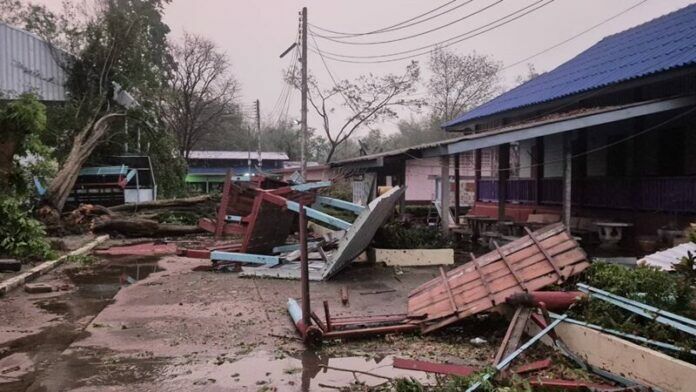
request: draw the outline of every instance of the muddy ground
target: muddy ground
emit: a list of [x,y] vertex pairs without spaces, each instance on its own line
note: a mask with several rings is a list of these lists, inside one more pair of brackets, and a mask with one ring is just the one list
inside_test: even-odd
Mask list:
[[[346,385],[355,380],[353,374],[321,368],[327,366],[368,371],[390,377],[410,376],[426,382],[433,381],[425,373],[392,369],[391,362],[394,356],[482,366],[489,363],[506,328],[503,318],[487,317],[473,318],[461,327],[450,329],[446,333],[423,337],[416,335],[391,335],[354,341],[332,341],[317,349],[306,349],[300,341],[286,311],[288,297],[299,297],[299,281],[239,278],[236,274],[193,271],[196,266],[209,265],[209,261],[172,256],[100,256],[92,265],[68,264],[40,278],[40,282],[70,286],[68,290],[44,294],[29,294],[17,289],[0,300],[0,391],[255,391],[260,390],[301,391],[330,390],[326,387]],[[401,270],[373,265],[354,265],[329,282],[311,283],[313,309],[323,318],[322,300],[329,300],[333,316],[405,313],[407,292],[439,274],[436,268],[405,268]],[[342,306],[339,291],[344,285],[349,288],[350,305]],[[358,379],[369,384],[380,384],[383,379],[360,375]],[[487,343],[475,345],[468,341],[481,336]],[[373,294],[385,290],[395,291]]]

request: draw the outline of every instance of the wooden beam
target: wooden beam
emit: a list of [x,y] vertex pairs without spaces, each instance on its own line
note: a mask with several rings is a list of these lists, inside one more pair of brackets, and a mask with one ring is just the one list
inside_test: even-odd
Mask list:
[[460,154],[454,154],[454,172],[455,190],[454,201],[455,199],[454,208],[454,214],[455,224],[459,226],[460,220]]
[[474,202],[479,201],[480,195],[479,183],[481,179],[482,157],[482,153],[481,149],[477,149],[474,153],[474,168],[475,172],[474,177],[475,183],[474,194]]
[[442,284],[445,286],[453,313],[457,314],[459,310],[452,294],[451,288],[448,282],[448,279],[444,270],[441,266],[439,269],[442,279]]
[[518,273],[515,269],[513,265],[500,247],[496,241],[493,241],[495,247],[503,262],[508,268],[518,284],[524,291],[528,291],[523,279]]
[[492,365],[498,365],[502,359],[507,357],[515,351],[519,345],[521,339],[531,315],[531,309],[526,307],[520,306],[516,310],[511,320],[505,336],[497,352]]
[[510,167],[510,145],[507,143],[498,146],[498,220],[501,221],[506,220],[506,213],[505,209],[507,200],[507,183],[510,173],[509,171]]
[[563,151],[564,155],[563,168],[563,212],[563,220],[567,230],[570,230],[572,195],[572,162],[571,133],[565,133],[563,140]]
[[441,230],[445,235],[449,235],[449,229],[450,221],[449,223],[450,189],[449,177],[450,167],[450,161],[449,156],[445,156],[440,158],[441,171],[440,180],[441,192],[440,190],[441,215]]

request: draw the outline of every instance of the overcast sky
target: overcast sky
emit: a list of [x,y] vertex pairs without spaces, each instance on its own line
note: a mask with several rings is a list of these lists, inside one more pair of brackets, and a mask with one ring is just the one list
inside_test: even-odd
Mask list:
[[[308,7],[309,23],[331,30],[343,32],[364,32],[383,28],[406,20],[451,1],[397,0],[174,0],[166,9],[165,20],[172,29],[172,40],[177,41],[185,31],[211,38],[229,57],[235,75],[242,85],[242,102],[249,108],[255,99],[260,99],[263,119],[269,121],[277,119],[279,110],[271,113],[283,89],[282,70],[290,65],[290,55],[280,60],[279,55],[294,41],[298,30],[298,13],[304,5]],[[560,42],[636,4],[641,4],[617,18],[559,47],[528,61],[540,72],[550,70],[587,48],[602,38],[688,5],[694,0],[551,0],[549,4],[510,23],[449,47],[461,53],[473,51],[492,56],[506,65],[514,63]],[[433,44],[482,26],[526,6],[546,4],[547,0],[459,0],[452,2],[437,12],[458,8],[432,20],[389,33],[367,36],[362,41],[382,41],[424,32],[478,11],[478,13],[450,26],[419,37],[381,45],[345,45],[317,38],[317,43],[323,51],[360,56],[398,52]],[[402,72],[409,60],[383,64],[348,64],[327,60],[330,69],[338,79],[352,78],[370,72],[377,74]],[[332,82],[317,54],[309,53],[310,70],[323,86],[330,87]],[[526,73],[527,67],[525,63],[503,70],[504,84],[512,86],[517,75]],[[299,119],[299,92],[294,92],[289,107],[289,117]],[[420,61],[427,79],[427,56],[420,56]],[[320,124],[316,118],[310,118],[310,125],[319,128]],[[396,129],[393,123],[382,126],[388,132]],[[61,0],[43,0],[55,4]],[[419,114],[403,113],[406,117]],[[337,96],[334,104],[341,104]]]

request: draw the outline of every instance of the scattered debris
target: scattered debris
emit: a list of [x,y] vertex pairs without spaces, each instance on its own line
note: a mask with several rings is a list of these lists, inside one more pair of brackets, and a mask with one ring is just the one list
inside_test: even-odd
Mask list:
[[394,292],[397,290],[393,289],[386,289],[382,290],[377,290],[362,292],[358,293],[361,295],[374,295],[388,293]]

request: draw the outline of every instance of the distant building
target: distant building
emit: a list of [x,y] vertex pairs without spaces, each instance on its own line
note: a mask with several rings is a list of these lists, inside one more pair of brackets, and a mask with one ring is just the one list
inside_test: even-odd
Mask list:
[[67,54],[51,45],[39,37],[32,33],[11,26],[0,21],[0,99],[13,99],[24,93],[31,92],[35,94],[43,101],[53,101],[58,102],[66,100],[66,91],[65,87],[66,75],[60,63],[60,59],[67,58]]
[[284,163],[289,160],[287,154],[280,152],[261,152],[261,161],[259,165],[259,153],[244,151],[221,151],[195,150],[190,152],[188,160],[188,171],[186,182],[190,189],[208,193],[213,190],[221,188],[228,170],[232,170],[233,174],[240,176],[273,171],[282,168]]

